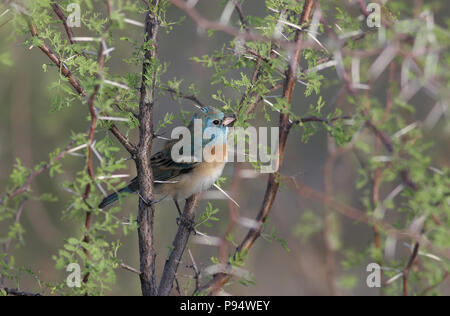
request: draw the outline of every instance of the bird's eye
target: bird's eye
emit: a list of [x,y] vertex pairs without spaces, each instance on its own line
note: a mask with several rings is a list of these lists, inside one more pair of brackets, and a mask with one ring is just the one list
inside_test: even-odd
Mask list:
[[220,125],[220,120],[215,120],[214,119],[213,124],[217,126],[218,125]]

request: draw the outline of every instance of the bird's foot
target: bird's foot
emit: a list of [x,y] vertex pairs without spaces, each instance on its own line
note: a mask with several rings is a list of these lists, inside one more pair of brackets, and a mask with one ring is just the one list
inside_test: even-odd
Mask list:
[[156,204],[164,200],[167,196],[167,195],[157,200],[151,201],[149,201],[144,198],[139,194],[140,199],[148,206],[151,206]]
[[197,232],[195,228],[195,221],[192,219],[186,219],[183,215],[182,217],[178,217],[176,220],[176,222],[178,226],[182,225],[186,227],[189,231],[194,233],[194,235],[197,235]]

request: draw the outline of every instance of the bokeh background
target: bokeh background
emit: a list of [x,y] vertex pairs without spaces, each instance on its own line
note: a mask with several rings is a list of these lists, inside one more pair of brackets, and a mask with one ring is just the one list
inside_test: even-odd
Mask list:
[[[67,144],[72,131],[84,131],[89,121],[86,105],[76,104],[62,111],[51,111],[52,90],[48,87],[57,77],[56,67],[49,67],[48,72],[43,72],[42,64],[49,64],[47,57],[37,48],[29,49],[21,44],[22,38],[10,39],[11,29],[7,24],[0,28],[0,56],[10,56],[14,63],[4,62],[0,68],[0,195],[4,193],[7,180],[17,158],[29,167],[48,160],[48,153]],[[326,295],[330,293],[326,278],[324,240],[320,231],[306,241],[295,234],[304,212],[312,212],[322,219],[324,207],[304,198],[286,187],[282,187],[277,197],[268,226],[269,231],[275,226],[280,237],[286,240],[291,251],[287,252],[279,243],[259,239],[251,251],[246,267],[254,276],[256,285],[244,286],[236,283],[226,288],[227,292],[237,295]],[[68,156],[63,161],[66,172],[51,179],[46,173],[38,177],[33,184],[35,194],[50,192],[60,199],[54,203],[29,201],[24,210],[22,223],[26,230],[24,246],[12,250],[18,263],[39,274],[43,281],[58,282],[66,277],[65,271],[55,270],[52,257],[62,246],[66,237],[81,235],[81,223],[62,218],[62,210],[66,208],[69,194],[61,189],[60,183],[75,178],[75,173],[83,167],[83,158]],[[192,82],[201,90],[200,99],[213,105],[217,105],[210,96],[221,86],[210,86],[211,72],[192,61],[191,57],[210,53],[232,38],[218,33],[212,38],[199,31],[189,17],[169,34],[160,32],[159,57],[170,66],[162,79],[183,78],[185,91]],[[290,135],[283,174],[297,175],[302,182],[320,191],[324,191],[323,168],[328,156],[326,132],[322,129],[306,143],[301,142],[301,130],[297,129]],[[336,196],[354,206],[361,207],[360,194],[355,188],[357,158],[349,154],[336,161],[334,183]],[[172,203],[165,202],[158,204],[156,219],[156,245],[158,252],[158,269],[160,273],[177,227],[175,221],[177,214]],[[242,180],[238,192],[233,196],[240,204],[240,215],[254,219],[262,202],[267,175]],[[357,269],[343,270],[339,263],[342,256],[338,255],[335,274],[340,294],[353,295],[379,295],[379,289],[370,289],[364,284],[367,276],[366,267],[370,260]],[[361,250],[373,241],[373,231],[367,225],[339,216],[343,249]],[[442,120],[433,130],[428,131],[426,137],[438,144],[431,154],[437,166],[449,165],[449,130]],[[209,201],[220,210],[220,221],[211,228],[204,228],[200,230],[212,236],[222,236],[228,223],[228,201],[220,199],[207,199],[216,195],[207,193],[198,210],[203,211]],[[140,295],[140,284],[137,276],[125,270],[117,270],[117,284],[106,294],[123,295]],[[120,238],[123,244],[118,255],[130,266],[139,267],[137,233],[126,236],[120,233],[115,238]],[[133,70],[121,60],[131,55],[128,47],[119,41],[108,65],[113,73],[122,73]],[[189,246],[198,264],[204,268],[210,264],[210,257],[219,255],[217,247],[202,245],[191,242]],[[310,104],[316,104],[316,97],[304,98],[304,86],[297,85],[293,101],[293,109],[300,114],[306,112]],[[160,96],[155,109],[157,120],[162,119],[166,112],[178,113],[181,105],[167,96]],[[197,7],[207,18],[216,19],[221,15],[220,0],[201,0]],[[421,91],[414,99],[414,104],[418,109],[418,117],[430,111],[435,102]],[[243,8],[247,15],[263,16],[265,12],[262,0],[246,0]],[[326,104],[325,113],[336,96],[340,85],[332,85],[321,90]],[[126,217],[137,212],[136,198],[128,198],[124,204],[122,216]],[[130,26],[119,35],[141,40],[142,28]],[[28,291],[38,290],[38,285],[32,277],[26,276],[21,282],[21,288]],[[436,17],[438,23],[446,19],[450,8],[450,3],[444,0]],[[386,80],[382,80],[374,87],[381,103],[386,97]],[[236,164],[227,164],[224,174],[229,178],[224,188],[229,189]],[[275,113],[270,124],[261,119],[255,120],[255,125],[276,126],[279,118]],[[345,287],[346,282],[338,282],[351,275],[356,286],[350,290]],[[168,16],[176,21],[183,15],[178,9],[171,8]],[[246,232],[245,228],[237,227],[235,240],[240,240]],[[182,267],[179,273],[180,281],[193,272]],[[334,69],[322,72],[330,80],[337,79]],[[182,102],[183,110],[194,110],[189,102]],[[226,95],[239,100],[240,96],[224,89]],[[77,36],[87,36],[82,28],[75,30]],[[133,163],[129,162],[129,173],[134,176],[135,169]],[[359,14],[357,7],[348,4],[347,9]],[[343,104],[344,114],[351,113],[352,108]],[[399,256],[406,255],[409,250],[400,248]],[[251,169],[250,165],[240,164],[239,169]],[[190,264],[190,258],[185,255],[183,264]],[[101,137],[107,133],[103,130],[95,137]],[[123,150],[117,158],[128,156]],[[1,223],[0,228],[4,233],[6,227]],[[162,145],[157,141],[154,150]],[[141,16],[133,16],[137,20],[142,20]],[[448,284],[442,287],[448,290]]]

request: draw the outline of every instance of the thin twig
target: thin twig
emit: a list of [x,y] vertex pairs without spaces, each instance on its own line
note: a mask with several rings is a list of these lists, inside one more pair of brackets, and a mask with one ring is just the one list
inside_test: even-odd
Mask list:
[[[88,138],[89,146],[88,144],[87,166],[87,171],[90,178],[93,183],[95,180],[93,161],[93,148],[94,136],[98,118],[96,113],[95,106],[95,100],[99,92],[100,88],[100,83],[97,83],[95,86],[93,91],[88,100],[88,105],[91,117],[91,123],[88,134]],[[99,72],[96,76],[99,81],[102,79],[102,75],[104,64],[103,44],[101,42],[99,46],[98,56]],[[91,226],[92,212],[88,211],[85,218],[85,234],[83,240],[84,243],[89,243],[90,241],[89,231]],[[92,189],[92,183],[87,183],[83,196],[83,201],[88,205],[87,201],[90,195]],[[89,271],[83,276],[83,283],[87,283],[89,279]],[[89,253],[87,249],[83,249],[86,256],[89,256]],[[88,293],[86,291],[86,296]]]
[[57,3],[53,3],[52,6],[53,9],[55,13],[59,18],[62,22],[66,31],[70,43],[73,44],[75,44],[74,43],[73,39],[74,35],[72,28],[68,25],[67,21],[67,17],[65,15],[62,10]]
[[[278,38],[273,37],[269,37],[256,33],[250,30],[244,33],[239,29],[229,25],[214,21],[209,20],[200,15],[200,13],[193,7],[187,5],[186,1],[180,0],[167,0],[175,6],[182,10],[200,27],[204,29],[213,30],[219,31],[242,39],[248,41],[273,42],[288,50],[295,49],[295,43],[285,40]],[[305,47],[314,48],[319,48],[320,46],[315,43],[305,43]]]
[[140,271],[130,266],[123,263],[120,263],[120,267],[126,270],[134,273],[138,275],[142,274],[141,273]]
[[163,89],[178,97],[192,101],[197,104],[201,107],[203,108],[206,107],[206,103],[203,102],[199,100],[197,96],[193,94],[189,95],[171,88],[168,87]]
[[403,296],[408,296],[409,294],[409,286],[408,281],[411,269],[413,265],[416,258],[417,258],[419,251],[419,247],[420,245],[417,241],[414,246],[414,248],[410,257],[407,265],[403,272]]

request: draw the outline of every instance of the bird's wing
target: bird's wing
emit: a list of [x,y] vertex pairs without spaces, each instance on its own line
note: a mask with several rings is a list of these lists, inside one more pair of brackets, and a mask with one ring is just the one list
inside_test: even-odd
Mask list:
[[188,173],[198,165],[198,162],[185,162],[187,163],[176,162],[172,160],[170,148],[166,148],[151,157],[151,163],[154,177],[154,181],[169,181],[173,179],[182,174]]

